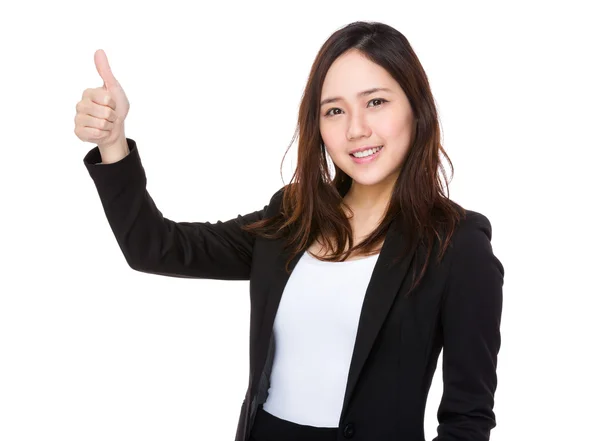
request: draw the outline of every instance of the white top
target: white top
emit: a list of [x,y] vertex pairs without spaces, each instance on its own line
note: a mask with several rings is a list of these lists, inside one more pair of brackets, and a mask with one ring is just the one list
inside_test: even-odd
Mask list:
[[263,405],[264,410],[279,418],[299,424],[317,427],[338,427],[359,321],[366,290],[379,254],[343,262],[322,262],[305,251],[292,272],[284,289],[273,327],[275,342],[275,350],[267,400]]

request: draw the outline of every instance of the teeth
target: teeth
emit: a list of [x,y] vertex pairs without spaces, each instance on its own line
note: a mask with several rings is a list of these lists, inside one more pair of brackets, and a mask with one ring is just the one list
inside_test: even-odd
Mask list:
[[379,147],[372,149],[366,150],[364,151],[351,154],[353,156],[359,158],[366,157],[371,155],[381,150],[382,146],[379,146]]

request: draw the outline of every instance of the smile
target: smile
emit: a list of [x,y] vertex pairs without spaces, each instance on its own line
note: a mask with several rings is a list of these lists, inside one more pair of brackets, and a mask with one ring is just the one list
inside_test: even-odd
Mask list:
[[[379,146],[379,147],[365,151],[354,154],[350,154],[353,161],[358,164],[361,164],[373,161],[374,159],[378,157],[384,146]],[[354,156],[358,154],[360,156]]]

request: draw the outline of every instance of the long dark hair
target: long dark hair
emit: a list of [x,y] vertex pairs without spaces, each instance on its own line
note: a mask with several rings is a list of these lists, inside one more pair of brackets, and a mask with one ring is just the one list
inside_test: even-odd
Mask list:
[[[290,184],[283,187],[282,205],[279,214],[242,227],[247,231],[272,239],[287,237],[286,247],[293,250],[285,267],[289,275],[289,264],[297,254],[306,248],[318,237],[324,238],[329,251],[333,250],[333,255],[319,260],[337,262],[346,260],[350,254],[356,251],[358,255],[372,255],[376,246],[382,242],[393,219],[400,219],[403,229],[410,238],[408,251],[417,245],[424,245],[426,252],[425,264],[409,292],[417,286],[426,271],[436,238],[442,243],[437,258],[441,261],[460,218],[466,215],[464,209],[454,202],[444,195],[441,181],[437,172],[440,167],[447,189],[448,180],[439,155],[446,157],[454,173],[453,165],[440,142],[440,131],[436,107],[425,71],[405,36],[391,26],[382,23],[360,21],[349,24],[333,33],[322,46],[315,59],[302,97],[294,139],[298,136],[298,163]],[[319,117],[321,92],[326,73],[336,59],[350,49],[358,50],[371,61],[384,68],[401,86],[411,105],[414,117],[412,142],[395,185],[387,211],[381,223],[365,240],[354,247],[351,226],[343,209],[343,198],[350,188],[352,179],[334,163],[335,177],[331,178],[319,125]],[[350,248],[344,252],[346,243]]]

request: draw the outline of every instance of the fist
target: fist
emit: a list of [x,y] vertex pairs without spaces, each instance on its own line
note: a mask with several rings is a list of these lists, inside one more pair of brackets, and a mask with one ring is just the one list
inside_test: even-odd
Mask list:
[[75,126],[74,132],[80,140],[97,144],[101,149],[124,142],[125,138],[124,127],[124,122],[130,107],[126,94],[120,84],[113,75],[104,51],[100,49],[95,52],[94,57],[96,68],[104,83],[102,87],[86,89],[83,93],[82,98],[76,105]]

